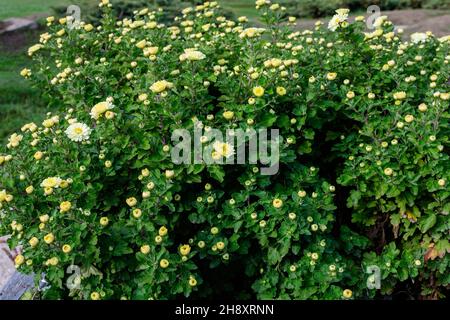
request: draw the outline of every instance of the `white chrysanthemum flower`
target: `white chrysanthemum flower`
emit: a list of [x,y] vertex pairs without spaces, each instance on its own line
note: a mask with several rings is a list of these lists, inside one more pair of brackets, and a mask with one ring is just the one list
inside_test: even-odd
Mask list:
[[346,22],[348,18],[349,9],[340,9],[336,10],[336,13],[329,22],[328,27],[329,30],[334,31],[339,27],[341,23]]
[[69,139],[76,142],[80,142],[86,140],[88,140],[92,130],[85,124],[83,123],[74,123],[69,126],[65,132]]
[[424,42],[426,41],[428,37],[426,33],[414,33],[409,37],[411,37],[411,41],[416,44],[419,43]]
[[213,144],[213,146],[214,150],[219,154],[227,158],[235,154],[234,146],[228,143],[217,141]]

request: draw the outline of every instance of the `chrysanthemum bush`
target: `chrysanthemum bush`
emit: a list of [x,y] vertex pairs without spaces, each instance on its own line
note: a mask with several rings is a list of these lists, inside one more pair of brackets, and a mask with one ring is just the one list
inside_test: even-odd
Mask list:
[[[12,136],[0,155],[0,176],[1,234],[11,234],[10,247],[22,245],[22,252],[15,261],[20,272],[35,273],[37,281],[44,275],[50,286],[41,292],[44,298],[103,299],[170,299],[182,297],[226,297],[272,299],[362,299],[405,292],[414,297],[442,298],[449,286],[449,160],[448,153],[449,59],[449,37],[438,39],[431,34],[415,34],[410,42],[402,40],[385,16],[376,21],[376,29],[367,33],[363,16],[349,24],[346,10],[341,9],[329,23],[317,23],[314,30],[298,30],[281,6],[258,0],[256,6],[265,25],[257,29],[248,25],[245,16],[233,22],[215,14],[218,3],[211,2],[183,11],[171,26],[158,23],[158,12],[138,11],[133,20],[115,20],[107,1],[102,1],[103,19],[98,27],[83,23],[72,29],[71,20],[48,18],[49,31],[41,36],[40,43],[28,49],[34,64],[23,72],[61,112],[52,114],[41,124],[28,124]],[[237,165],[175,164],[171,156],[173,130],[280,129],[279,170],[274,176],[261,174],[262,163]],[[229,157],[235,151],[229,145],[214,154],[214,158]],[[81,272],[75,273],[69,266],[78,266]],[[381,289],[372,289],[380,279]],[[201,137],[203,144],[213,143]],[[381,273],[367,273],[367,268]]]

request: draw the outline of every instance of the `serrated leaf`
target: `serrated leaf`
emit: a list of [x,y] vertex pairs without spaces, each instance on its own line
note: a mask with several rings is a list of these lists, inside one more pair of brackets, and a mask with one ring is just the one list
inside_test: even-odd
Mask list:
[[421,232],[424,233],[425,233],[430,229],[436,224],[436,215],[434,214],[430,214],[430,215],[421,219],[419,224]]

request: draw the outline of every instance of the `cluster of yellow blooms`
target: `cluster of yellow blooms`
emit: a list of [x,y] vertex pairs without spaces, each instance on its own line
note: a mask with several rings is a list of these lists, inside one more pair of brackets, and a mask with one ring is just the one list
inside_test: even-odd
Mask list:
[[[49,195],[53,193],[55,188],[56,189],[61,188],[61,189],[65,189],[72,183],[72,179],[70,179],[64,180],[59,177],[50,177],[45,179],[44,179],[40,185],[44,189],[44,193],[45,195]],[[32,193],[34,189],[32,185],[27,188],[30,188],[31,192],[26,191],[28,192],[26,193]]]
[[150,89],[153,93],[160,94],[164,97],[167,93],[166,89],[167,90],[173,88],[173,83],[169,82],[165,80],[161,80],[152,84],[152,85],[150,88]]
[[0,210],[3,206],[3,202],[10,202],[15,198],[10,194],[8,194],[6,190],[1,190],[0,193]]

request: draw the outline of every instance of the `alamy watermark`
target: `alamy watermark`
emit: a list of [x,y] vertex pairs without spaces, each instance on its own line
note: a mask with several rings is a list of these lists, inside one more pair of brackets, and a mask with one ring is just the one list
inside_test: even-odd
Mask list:
[[380,289],[381,287],[381,271],[379,267],[375,265],[371,265],[366,268],[366,273],[371,275],[368,276],[366,284],[368,289]]
[[[378,22],[379,24],[380,18],[385,18],[388,16],[382,16],[382,12],[381,8],[377,5],[371,5],[367,7],[367,14],[370,14],[369,15],[366,20],[366,23],[367,29],[371,30],[375,29],[379,27]],[[394,32],[400,32],[398,31],[402,29],[402,26],[394,25]]]
[[71,290],[80,289],[81,287],[81,270],[79,266],[75,265],[71,265],[67,267],[66,273],[71,275],[66,279],[66,287]]
[[76,29],[80,28],[81,20],[81,9],[79,6],[75,5],[72,5],[68,6],[66,11],[67,15],[67,24],[69,29]]

